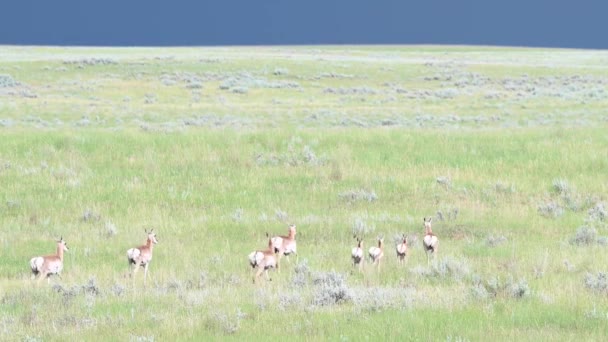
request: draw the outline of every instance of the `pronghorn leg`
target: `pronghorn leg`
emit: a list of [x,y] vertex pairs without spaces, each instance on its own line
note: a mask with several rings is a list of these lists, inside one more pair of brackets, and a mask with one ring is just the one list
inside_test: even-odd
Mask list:
[[48,278],[48,277],[47,273],[43,272],[41,272],[37,282],[38,284],[45,278],[49,279]]
[[149,265],[147,262],[144,267],[144,288],[146,285],[147,277],[148,273],[148,269]]
[[264,267],[260,265],[259,267],[260,267],[256,273],[254,277],[254,284],[256,281],[258,277],[259,279],[259,277],[262,273],[264,271]]
[[133,285],[135,285],[135,281],[136,275],[138,272],[140,266],[140,262],[138,261],[137,260],[132,269],[131,276]]

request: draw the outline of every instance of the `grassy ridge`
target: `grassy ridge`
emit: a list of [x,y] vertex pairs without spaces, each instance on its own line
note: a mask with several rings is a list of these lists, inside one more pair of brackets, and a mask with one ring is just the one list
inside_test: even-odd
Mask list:
[[[266,339],[294,334],[297,339],[477,340],[600,339],[607,334],[608,298],[600,272],[606,272],[606,202],[608,161],[604,95],[608,71],[599,64],[604,52],[453,48],[423,47],[401,48],[251,48],[248,60],[241,49],[69,49],[1,47],[0,71],[21,83],[0,89],[0,198],[0,339],[33,340],[135,340]],[[298,224],[298,257],[282,263],[282,272],[272,274],[273,281],[252,285],[246,254],[266,245],[264,233],[285,233],[288,221]],[[29,281],[28,258],[54,251],[53,240],[61,234],[68,242],[63,279],[37,285]],[[151,285],[143,289],[140,273],[133,284],[127,277],[126,249],[142,243],[147,227],[155,227],[159,240],[150,269]],[[362,274],[351,269],[349,255],[354,231],[365,231],[365,250],[380,233],[386,237],[386,255],[380,273],[368,265]],[[440,238],[439,258],[429,268],[421,245],[423,216],[434,216],[434,231]],[[410,236],[412,252],[405,267],[397,265],[393,239],[404,232]],[[236,82],[237,92],[221,87],[227,81]],[[93,58],[109,58],[111,63],[91,62]],[[299,82],[295,89],[280,82]],[[202,88],[185,87],[199,81]],[[22,96],[26,90],[38,97]]]

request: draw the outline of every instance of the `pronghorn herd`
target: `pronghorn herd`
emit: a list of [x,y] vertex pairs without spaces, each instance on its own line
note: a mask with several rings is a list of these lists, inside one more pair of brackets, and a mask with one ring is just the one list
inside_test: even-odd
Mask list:
[[[253,277],[254,284],[263,272],[267,280],[272,280],[267,273],[269,269],[279,269],[281,256],[297,255],[296,232],[296,226],[292,224],[288,226],[288,234],[284,236],[270,236],[267,232],[267,249],[252,251],[248,256],[250,265],[253,269],[257,269]],[[56,275],[61,278],[61,272],[63,268],[63,255],[68,249],[66,241],[61,237],[57,242],[57,254],[34,257],[29,261],[33,279],[39,275],[39,281],[45,278],[49,279],[51,275]],[[147,281],[149,265],[152,259],[154,246],[158,241],[155,232],[145,230],[147,237],[146,244],[128,249],[126,253],[130,269],[129,276],[134,277],[140,267],[144,267],[144,287]],[[430,256],[436,257],[438,246],[438,238],[432,231],[432,219],[424,217],[424,223],[425,235],[423,239],[423,247],[427,256],[427,265],[430,261]],[[371,263],[379,269],[384,255],[384,237],[380,235],[377,239],[377,246],[370,247],[368,253]],[[363,238],[355,235],[357,245],[352,248],[351,256],[353,265],[361,271],[364,263]],[[396,252],[399,264],[403,264],[408,256],[408,243],[407,238],[404,233],[396,247]]]
[[[249,254],[249,262],[252,268],[258,269],[253,278],[254,284],[263,272],[267,279],[272,280],[268,275],[268,270],[272,268],[279,270],[279,262],[282,255],[287,256],[292,253],[296,254],[296,226],[292,224],[288,228],[288,236],[277,236],[271,237],[267,232],[268,244],[267,249],[254,251]],[[431,228],[432,218],[423,217],[425,233],[423,241],[423,247],[427,256],[427,264],[430,263],[430,256],[436,256],[438,245],[438,237],[433,233]],[[352,265],[362,271],[365,260],[363,246],[363,237],[355,235],[352,237],[357,241],[357,245],[351,249],[351,253]],[[368,253],[371,262],[379,271],[381,262],[384,256],[384,236],[378,236],[377,241],[377,246],[370,247]],[[405,263],[409,250],[407,236],[402,233],[400,241],[396,246],[396,252],[399,264]]]
[[[49,282],[51,275],[56,275],[61,278],[60,274],[63,268],[63,255],[64,251],[69,251],[66,241],[61,237],[57,242],[57,250],[56,254],[52,255],[34,257],[30,261],[30,265],[32,273],[32,279],[39,275],[39,282],[46,277]],[[138,271],[139,267],[144,267],[144,286],[146,283],[149,265],[152,258],[154,244],[159,243],[152,228],[149,232],[146,229],[147,239],[146,244],[144,245],[127,250],[127,257],[130,267],[133,266],[128,276],[132,276]]]

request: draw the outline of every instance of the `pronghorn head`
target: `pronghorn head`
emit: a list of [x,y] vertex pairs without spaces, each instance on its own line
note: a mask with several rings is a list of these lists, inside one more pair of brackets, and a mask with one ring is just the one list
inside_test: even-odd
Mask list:
[[352,237],[355,238],[357,241],[357,246],[358,248],[362,248],[363,246],[363,238],[358,237],[355,235]]
[[147,235],[148,241],[149,239],[152,243],[157,244],[158,242],[157,237],[156,239],[156,234],[157,233],[153,232],[153,227],[148,233],[147,228],[145,231]]
[[288,231],[290,236],[295,237],[296,233],[296,225],[294,224],[290,224],[288,228]]
[[384,236],[379,236],[377,237],[378,243],[378,247],[381,248],[383,247],[383,244]]
[[268,249],[274,251],[272,252],[277,253],[279,250],[279,248],[275,246],[274,245],[273,240],[269,233],[267,232],[266,231],[266,236],[268,240]]
[[407,244],[407,237],[404,233],[402,236],[403,240],[403,244]]
[[427,232],[430,232],[432,230],[431,225],[432,221],[432,217],[430,217],[429,216],[428,221],[426,217],[423,218],[424,222],[424,227]]
[[69,251],[68,246],[67,248],[67,243],[61,236],[59,240],[57,240],[58,247],[63,251]]

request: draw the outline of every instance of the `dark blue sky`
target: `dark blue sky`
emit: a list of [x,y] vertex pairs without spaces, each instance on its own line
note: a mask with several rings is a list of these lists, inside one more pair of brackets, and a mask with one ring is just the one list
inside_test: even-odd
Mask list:
[[80,0],[5,0],[0,7],[0,44],[39,45],[98,45],[145,46],[318,44],[465,44],[589,48],[608,49],[608,1],[590,0],[505,0],[501,1],[487,0],[320,0],[297,1],[293,0],[219,0],[215,1],[195,0],[102,0],[98,1]]

